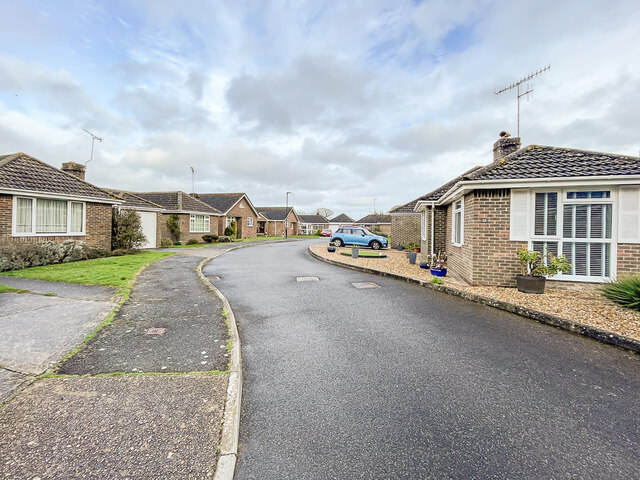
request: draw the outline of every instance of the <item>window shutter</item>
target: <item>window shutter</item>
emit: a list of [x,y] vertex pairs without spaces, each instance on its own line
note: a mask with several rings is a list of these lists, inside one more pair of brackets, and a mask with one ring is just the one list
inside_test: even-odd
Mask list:
[[510,216],[510,240],[515,241],[528,241],[530,236],[529,232],[530,216],[530,207],[529,209],[530,195],[528,189],[521,190],[511,189]]
[[640,188],[635,187],[633,188],[621,188],[619,195],[619,234],[618,243],[640,243]]

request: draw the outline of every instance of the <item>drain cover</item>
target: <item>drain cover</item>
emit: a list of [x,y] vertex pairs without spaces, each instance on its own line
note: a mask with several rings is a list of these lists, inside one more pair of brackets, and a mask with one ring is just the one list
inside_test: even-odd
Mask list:
[[305,277],[296,277],[296,281],[299,282],[315,282],[319,281],[319,278],[317,277],[311,276],[307,276]]
[[166,328],[160,328],[155,327],[147,329],[145,333],[148,335],[162,335],[166,332]]
[[379,288],[381,287],[377,284],[373,282],[355,282],[357,283],[352,283],[353,286],[358,289],[364,289]]

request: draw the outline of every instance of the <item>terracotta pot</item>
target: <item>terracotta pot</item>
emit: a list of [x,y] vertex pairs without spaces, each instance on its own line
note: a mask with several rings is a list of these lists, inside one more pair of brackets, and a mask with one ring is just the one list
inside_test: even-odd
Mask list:
[[416,253],[420,253],[421,252],[421,248],[420,247],[416,247],[412,250]]

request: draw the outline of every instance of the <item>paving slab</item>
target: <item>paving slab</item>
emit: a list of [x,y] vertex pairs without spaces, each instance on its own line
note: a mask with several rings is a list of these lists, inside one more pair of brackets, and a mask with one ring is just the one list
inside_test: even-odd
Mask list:
[[82,299],[94,301],[104,301],[109,302],[114,300],[117,289],[113,287],[56,282],[52,282],[18,277],[0,276],[0,283],[10,286],[14,288],[22,289],[41,294],[52,293],[59,297]]
[[196,268],[202,258],[186,255],[176,255],[151,264],[140,274],[133,288],[130,299],[123,305],[111,324],[103,329],[79,352],[60,367],[57,373],[78,375],[118,372],[184,372],[226,370],[229,359],[226,347],[228,335],[222,316],[222,302],[205,286],[197,275]]
[[29,387],[0,411],[0,478],[11,479],[152,478],[209,479],[215,464],[222,417],[227,376],[201,374],[121,377],[51,378],[41,380]]
[[100,324],[113,309],[116,304],[108,300],[97,301],[63,297],[48,297],[43,295],[10,293],[0,294],[0,363],[13,371],[31,374],[41,374],[60,360]]
[[33,381],[33,377],[27,376],[27,375],[0,368],[0,404],[1,404],[9,399],[12,393],[26,383]]

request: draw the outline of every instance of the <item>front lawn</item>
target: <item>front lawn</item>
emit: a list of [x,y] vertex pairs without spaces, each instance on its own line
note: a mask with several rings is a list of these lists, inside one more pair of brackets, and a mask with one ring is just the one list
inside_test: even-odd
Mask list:
[[36,267],[13,271],[5,272],[0,275],[12,276],[56,282],[74,283],[120,287],[126,287],[141,268],[154,261],[173,255],[173,253],[146,251],[138,254],[110,257],[74,262]]

